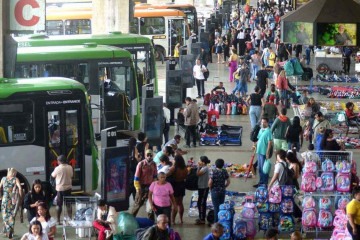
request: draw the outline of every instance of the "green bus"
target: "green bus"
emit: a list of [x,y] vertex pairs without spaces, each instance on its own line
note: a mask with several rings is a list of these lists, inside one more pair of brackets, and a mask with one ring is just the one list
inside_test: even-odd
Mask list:
[[[158,81],[155,62],[154,49],[152,42],[149,38],[135,34],[126,34],[119,32],[113,32],[108,34],[88,35],[87,34],[79,35],[67,35],[47,36],[42,34],[32,35],[21,37],[15,37],[15,39],[18,43],[19,48],[26,47],[55,46],[80,45],[86,43],[93,42],[97,44],[119,47],[128,51],[131,53],[136,68],[139,87],[145,84],[152,83],[154,84],[154,94],[158,96]],[[140,95],[141,91],[139,91]]]
[[116,126],[118,130],[130,131],[139,129],[141,117],[140,112],[140,100],[134,65],[131,54],[127,51],[116,47],[100,45],[90,43],[85,45],[67,46],[30,47],[18,48],[15,72],[15,77],[20,78],[49,77],[65,77],[74,79],[84,84],[91,98],[92,112],[92,119],[96,135],[100,134],[101,129]]
[[99,174],[98,163],[98,150],[95,142],[91,117],[91,110],[89,102],[89,97],[83,84],[71,79],[57,77],[53,78],[11,79],[0,78],[0,177],[6,176],[8,168],[13,167],[18,171],[17,176],[27,192],[36,178],[44,181],[48,181],[52,172],[57,165],[56,157],[61,154],[66,156],[74,171],[73,184],[73,191],[90,193],[97,189]]

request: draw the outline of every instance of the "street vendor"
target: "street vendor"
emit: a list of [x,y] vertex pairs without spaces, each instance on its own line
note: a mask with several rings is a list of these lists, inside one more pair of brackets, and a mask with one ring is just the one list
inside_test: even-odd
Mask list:
[[357,116],[354,112],[354,103],[352,102],[347,102],[345,106],[346,106],[346,108],[345,113],[349,121],[350,125],[354,125],[354,126],[358,125],[358,114]]

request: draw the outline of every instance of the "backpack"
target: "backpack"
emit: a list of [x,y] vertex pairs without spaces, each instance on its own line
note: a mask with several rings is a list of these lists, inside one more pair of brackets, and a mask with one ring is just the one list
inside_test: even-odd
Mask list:
[[275,185],[271,187],[269,194],[269,202],[272,203],[281,203],[281,198],[282,194],[281,189],[279,185]]
[[317,222],[316,219],[316,213],[314,208],[307,208],[303,210],[302,215],[302,226],[307,227],[315,227]]
[[279,231],[282,232],[290,232],[294,231],[295,223],[293,217],[290,215],[280,215],[279,223],[278,228]]
[[332,213],[328,210],[320,209],[317,224],[317,226],[321,228],[325,228],[332,227],[333,217]]
[[243,208],[241,212],[241,214],[242,218],[251,219],[253,219],[255,216],[255,205],[252,201],[246,200],[249,201],[245,203]]
[[268,201],[268,191],[266,185],[262,185],[258,186],[258,187],[255,192],[255,202],[260,203],[264,203]]
[[315,208],[316,203],[315,202],[314,198],[311,196],[305,196],[302,203],[302,208],[305,209]]
[[269,213],[260,213],[259,217],[259,221],[258,226],[259,224],[259,230],[266,230],[273,227],[274,220],[273,218],[273,214]]
[[330,198],[328,197],[320,197],[319,200],[319,209],[330,210],[331,210],[332,202]]
[[279,180],[278,178],[279,185],[293,185],[294,177],[294,172],[290,169],[289,168],[287,163],[280,162],[281,165],[283,166],[284,170],[280,178]]
[[280,204],[273,203],[269,203],[269,212],[274,213],[278,213],[280,210]]
[[290,76],[294,75],[294,68],[292,63],[290,62],[292,61],[286,61],[284,65],[284,69],[286,73],[286,76]]
[[281,187],[282,189],[281,188],[282,196],[285,197],[293,197],[294,193],[294,187],[289,185],[286,185]]
[[305,164],[303,170],[304,168],[304,173],[316,173],[317,171],[317,166],[316,162],[308,160],[309,161],[305,161]]
[[260,124],[256,124],[254,128],[251,131],[250,136],[250,140],[253,142],[257,142],[258,140],[258,135],[261,129],[261,128]]
[[335,179],[336,190],[339,192],[350,192],[351,183],[350,178],[350,173],[338,173]]
[[234,216],[233,229],[233,239],[238,240],[242,239],[246,239],[246,237],[248,237],[252,238],[256,235],[256,231],[255,220],[253,219],[235,218]]
[[336,163],[335,167],[338,172],[347,173],[349,173],[351,169],[351,163],[347,162],[349,161],[343,160],[338,160]]
[[[333,191],[334,189],[334,174],[331,172],[323,172],[320,177],[317,177],[316,184],[319,190],[324,191]],[[321,179],[319,180],[318,178],[319,178]]]
[[316,175],[313,173],[304,173],[302,176],[301,187],[300,187],[302,191],[307,192],[315,192],[316,190]]
[[282,213],[286,214],[290,214],[294,212],[294,205],[293,198],[284,198],[281,203],[280,205],[280,209]]
[[351,200],[350,200],[349,196],[346,195],[342,195],[341,197],[336,200],[336,208],[338,209],[345,210],[347,205]]
[[198,190],[198,176],[196,174],[197,169],[195,168],[191,168],[191,169],[185,180],[185,189],[193,191]]
[[210,75],[209,69],[207,68],[203,65],[201,66],[203,66],[208,70],[205,72],[203,72],[204,78],[207,79],[209,78],[209,73]]
[[322,163],[322,167],[321,165],[322,171],[334,171],[335,169],[334,163],[329,159],[327,159],[323,162]]
[[231,239],[232,231],[232,222],[226,221],[219,221],[219,222],[223,227],[224,232],[222,236],[221,237],[222,240],[229,240]]
[[231,221],[233,220],[234,212],[234,203],[230,202],[225,202],[219,206],[218,219],[220,221]]
[[257,211],[260,213],[264,213],[269,211],[269,203],[262,203],[258,202],[256,205]]
[[211,97],[211,95],[212,94],[208,93],[204,95],[204,98],[203,105],[208,106],[209,106]]

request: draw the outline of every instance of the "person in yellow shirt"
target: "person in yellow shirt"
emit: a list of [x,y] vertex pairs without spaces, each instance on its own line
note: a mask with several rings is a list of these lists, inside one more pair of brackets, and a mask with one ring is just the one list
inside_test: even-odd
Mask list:
[[269,55],[268,59],[269,65],[270,67],[274,67],[276,58],[276,54],[275,53],[271,47],[269,47],[270,54]]
[[360,239],[360,186],[356,186],[353,190],[353,197],[352,201],[350,201],[346,207],[346,210],[348,218],[347,228],[353,239]]
[[0,144],[6,144],[8,143],[5,131],[3,127],[1,126],[2,124],[2,120],[0,119]]

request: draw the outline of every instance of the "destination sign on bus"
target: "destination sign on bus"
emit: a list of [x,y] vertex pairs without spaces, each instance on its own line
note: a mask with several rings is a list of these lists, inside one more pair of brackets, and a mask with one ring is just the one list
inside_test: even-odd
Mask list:
[[166,39],[166,35],[156,35],[151,38],[155,39]]
[[81,100],[80,102],[80,99],[76,100],[70,99],[72,100],[68,100],[52,101],[46,101],[46,105],[58,105],[73,104],[80,104]]

